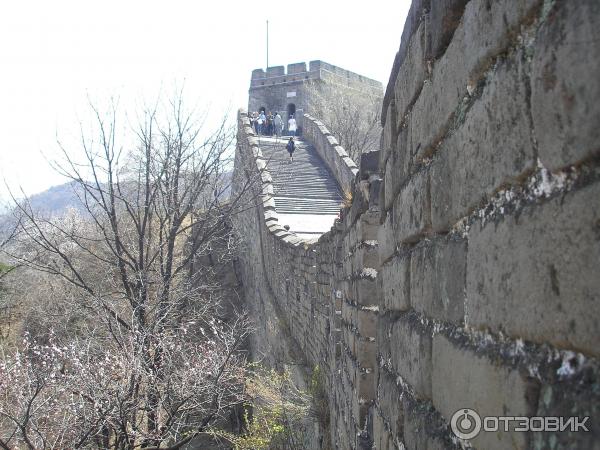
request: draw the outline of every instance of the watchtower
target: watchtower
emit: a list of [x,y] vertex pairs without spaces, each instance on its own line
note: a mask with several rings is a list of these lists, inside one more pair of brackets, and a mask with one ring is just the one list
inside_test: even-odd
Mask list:
[[268,67],[266,71],[262,69],[253,69],[249,92],[249,100],[248,109],[249,113],[262,110],[273,113],[279,112],[285,124],[293,113],[301,134],[304,113],[310,113],[308,98],[309,93],[305,86],[309,81],[320,80],[332,84],[361,89],[375,89],[382,92],[382,84],[377,81],[319,60],[309,62],[308,70],[305,62],[288,64],[287,69],[283,66]]

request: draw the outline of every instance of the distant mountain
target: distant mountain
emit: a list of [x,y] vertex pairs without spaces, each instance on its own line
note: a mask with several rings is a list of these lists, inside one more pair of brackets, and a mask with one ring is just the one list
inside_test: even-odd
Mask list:
[[[77,197],[76,193],[77,185],[73,182],[63,184],[54,186],[42,192],[29,197],[29,201],[34,211],[47,217],[59,216],[65,213],[68,209],[72,208],[83,211],[83,208]],[[0,242],[15,228],[15,217],[10,210],[4,210],[0,215]]]
[[[77,192],[83,193],[82,188],[75,182],[70,182],[54,186],[42,192],[29,197],[29,201],[33,210],[46,217],[59,216],[63,214],[69,209],[74,209],[85,213],[86,211],[84,207],[77,196]],[[218,191],[219,201],[227,201],[230,195],[231,189],[230,184],[232,180],[232,172],[221,173]],[[4,214],[0,213],[0,238],[9,230],[13,229],[14,216],[9,212]]]
[[60,185],[54,186],[40,193],[33,195],[29,198],[30,203],[33,210],[43,214],[53,216],[60,215],[71,208],[79,210],[84,210],[75,192],[81,191],[76,182],[70,182]]

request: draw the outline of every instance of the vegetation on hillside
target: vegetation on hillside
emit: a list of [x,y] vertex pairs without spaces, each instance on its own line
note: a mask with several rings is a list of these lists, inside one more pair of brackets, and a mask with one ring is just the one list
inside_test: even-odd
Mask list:
[[231,215],[248,205],[240,205],[238,197],[222,202],[229,178],[223,175],[229,170],[233,131],[224,121],[214,131],[203,130],[196,115],[186,109],[180,95],[141,113],[139,122],[131,128],[119,122],[119,112],[113,107],[105,114],[94,108],[95,124],[93,135],[82,135],[79,147],[61,144],[64,159],[55,165],[69,179],[80,204],[63,215],[45,214],[26,199],[15,202],[16,230],[2,250],[4,260],[21,267],[4,278],[12,305],[18,306],[21,321],[16,340],[0,354],[0,448],[80,448],[129,449],[180,448],[213,427],[227,425],[230,409],[246,400],[244,389],[246,355],[244,343],[251,328],[231,286],[224,284],[222,275],[235,257],[238,239],[229,226]]

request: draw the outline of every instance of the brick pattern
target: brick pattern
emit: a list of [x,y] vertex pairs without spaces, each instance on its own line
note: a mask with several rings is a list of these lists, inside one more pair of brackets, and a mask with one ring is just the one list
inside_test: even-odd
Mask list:
[[[330,231],[315,242],[300,242],[276,227],[269,212],[268,181],[264,176],[254,194],[263,199],[240,220],[249,239],[245,259],[246,295],[263,322],[258,332],[261,352],[293,356],[286,335],[309,366],[320,365],[327,374],[330,410],[330,442],[335,449],[465,449],[450,429],[451,416],[461,408],[473,408],[483,415],[544,415],[600,417],[600,276],[600,151],[599,140],[600,4],[595,0],[413,0],[384,99],[378,176],[371,167],[340,181],[351,187],[353,201]],[[600,428],[595,422],[588,433],[518,433],[513,431],[481,434],[467,445],[477,449],[600,449]],[[236,157],[236,175],[246,166],[258,173],[260,157],[242,113]],[[318,121],[312,118],[311,138],[343,158]]]

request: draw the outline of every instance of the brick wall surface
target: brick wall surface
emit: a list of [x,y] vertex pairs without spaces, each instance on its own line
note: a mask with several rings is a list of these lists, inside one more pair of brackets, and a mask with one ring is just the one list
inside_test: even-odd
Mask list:
[[[276,360],[295,359],[310,367],[320,365],[327,375],[331,446],[338,449],[600,449],[600,157],[600,2],[593,0],[413,0],[383,102],[379,173],[363,170],[353,179],[341,181],[352,188],[352,204],[318,241],[302,241],[288,234],[272,220],[268,177],[263,176],[249,195],[259,201],[239,219],[248,238],[242,264],[248,302],[260,319],[255,346]],[[456,438],[450,426],[454,412],[471,407],[483,416],[589,416],[589,432],[483,432],[467,443]],[[260,153],[243,112],[239,119],[235,177],[260,176]],[[337,152],[330,165],[344,162],[318,121],[311,118],[310,140]]]

